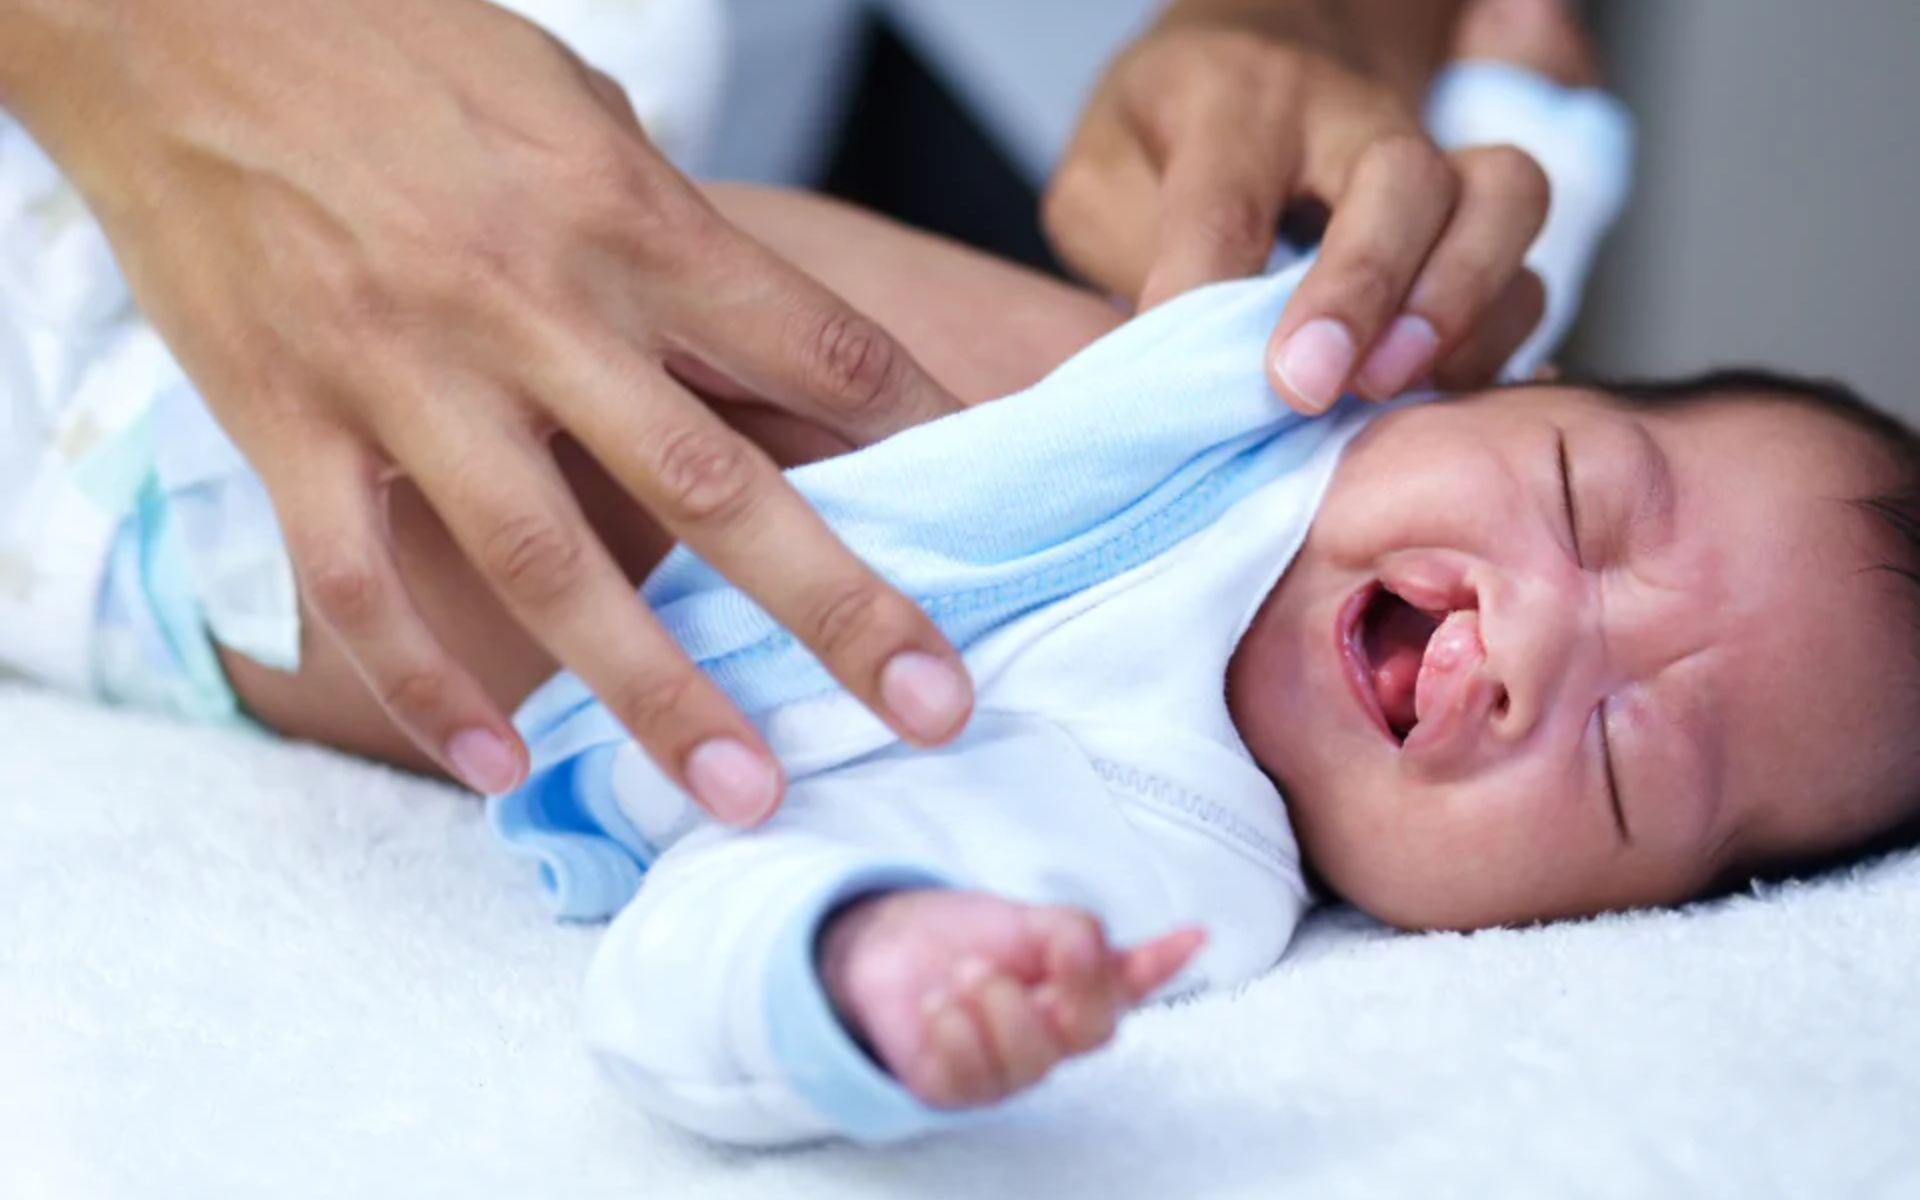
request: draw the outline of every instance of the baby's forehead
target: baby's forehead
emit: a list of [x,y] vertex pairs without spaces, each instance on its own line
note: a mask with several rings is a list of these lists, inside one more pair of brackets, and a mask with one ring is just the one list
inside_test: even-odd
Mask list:
[[1830,849],[1879,825],[1909,757],[1909,732],[1920,717],[1920,668],[1914,614],[1920,613],[1920,587],[1910,566],[1915,551],[1875,508],[1875,499],[1899,482],[1886,449],[1844,416],[1799,403],[1736,397],[1641,412],[1673,450],[1703,554],[1719,555],[1724,563],[1726,634],[1715,697],[1724,729],[1728,802],[1748,806],[1745,823],[1753,833],[1749,857],[1768,858]]
[[1575,389],[1601,408],[1624,417],[1644,419],[1665,427],[1713,431],[1732,448],[1772,442],[1777,448],[1791,444],[1851,466],[1857,472],[1864,467],[1886,471],[1890,460],[1886,449],[1861,419],[1842,406],[1812,393],[1723,391],[1687,392],[1628,387]]

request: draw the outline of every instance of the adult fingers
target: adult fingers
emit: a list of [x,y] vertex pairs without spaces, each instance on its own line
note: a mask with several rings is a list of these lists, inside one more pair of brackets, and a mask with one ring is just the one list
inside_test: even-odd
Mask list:
[[1436,383],[1445,390],[1461,390],[1482,386],[1493,380],[1515,350],[1538,325],[1545,307],[1545,289],[1538,276],[1528,270],[1523,270],[1512,279],[1486,311],[1467,337],[1440,365],[1435,374]]
[[1139,298],[1139,307],[1145,309],[1201,284],[1255,274],[1264,267],[1274,245],[1279,218],[1299,164],[1301,130],[1294,111],[1301,72],[1292,59],[1268,55],[1237,56],[1224,63],[1219,81],[1199,90],[1184,110],[1170,116],[1176,127],[1158,129],[1156,142],[1164,148],[1157,251]]
[[441,646],[414,605],[394,561],[376,461],[368,450],[344,438],[312,437],[299,457],[261,474],[273,482],[273,501],[307,605],[336,639],[390,719],[452,775],[480,793],[501,793],[516,785],[525,772],[525,752],[513,728],[476,679]]
[[1205,283],[1255,274],[1263,268],[1272,249],[1292,169],[1292,148],[1283,140],[1284,123],[1275,122],[1265,130],[1272,144],[1256,154],[1233,142],[1228,124],[1216,116],[1208,120],[1216,128],[1196,130],[1182,142],[1166,168],[1157,252],[1137,300],[1143,310]]
[[[441,418],[431,429],[402,427],[391,432],[398,449],[408,452],[415,482],[468,557],[515,618],[597,695],[662,770],[681,784],[704,809],[725,822],[752,823],[770,812],[779,799],[779,769],[751,727],[655,622],[577,508],[547,450],[531,433],[503,434],[501,421],[483,418],[462,426]],[[518,417],[502,404],[493,415],[512,421]]]
[[1310,153],[1308,185],[1330,203],[1333,213],[1317,261],[1288,302],[1268,348],[1270,377],[1282,399],[1297,410],[1312,415],[1326,410],[1348,386],[1357,367],[1404,302],[1410,288],[1452,212],[1457,188],[1453,169],[1425,137],[1410,128],[1355,140],[1357,150]]
[[712,246],[704,255],[697,288],[683,295],[687,319],[674,347],[738,383],[758,398],[814,421],[858,446],[961,409],[959,401],[937,384],[881,326],[769,251],[726,227],[706,234]]
[[1386,400],[1404,391],[1467,341],[1491,306],[1519,274],[1525,254],[1547,216],[1548,178],[1529,155],[1510,146],[1472,148],[1453,156],[1462,189],[1452,219],[1429,256],[1407,298],[1403,312],[1396,317],[1355,376],[1354,389],[1368,400]]
[[611,347],[598,354],[580,352],[560,365],[555,394],[577,397],[627,397],[620,404],[576,402],[559,406],[568,429],[663,526],[762,606],[773,619],[800,639],[838,681],[904,738],[921,745],[941,743],[959,731],[971,704],[970,688],[958,657],[919,607],[888,586],[844,546],[763,454],[662,373]]
[[1136,131],[1108,107],[1104,107],[1081,129],[1042,197],[1041,224],[1054,251],[1073,272],[1108,294],[1132,298],[1140,295],[1154,260],[1161,181]]

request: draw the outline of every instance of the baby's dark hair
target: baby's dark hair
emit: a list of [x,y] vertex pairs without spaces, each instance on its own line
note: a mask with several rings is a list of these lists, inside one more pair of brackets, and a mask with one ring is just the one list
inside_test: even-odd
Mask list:
[[[1735,398],[1792,403],[1833,417],[1867,436],[1885,453],[1890,481],[1846,501],[1861,510],[1880,529],[1885,558],[1867,569],[1889,575],[1906,597],[1913,633],[1910,645],[1920,668],[1920,434],[1902,421],[1872,405],[1847,385],[1830,379],[1797,376],[1760,369],[1722,369],[1676,380],[1610,381],[1594,384],[1627,405],[1652,409],[1668,409],[1705,401]],[[1723,881],[1719,891],[1737,890],[1752,882],[1803,879],[1846,868],[1873,857],[1920,844],[1920,754],[1907,768],[1911,791],[1900,808],[1904,818],[1860,842],[1805,859],[1746,866]],[[1920,747],[1920,729],[1915,730],[1914,746]]]

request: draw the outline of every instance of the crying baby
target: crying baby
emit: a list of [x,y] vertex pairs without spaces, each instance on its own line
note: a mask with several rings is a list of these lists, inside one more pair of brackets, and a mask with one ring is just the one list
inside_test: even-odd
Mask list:
[[[1129,564],[1127,549],[1200,501],[1200,483],[1157,505],[1128,504],[1066,542],[1074,556],[1123,559],[1064,597],[1018,607],[965,651],[980,693],[968,730],[938,752],[898,747],[843,694],[780,700],[758,716],[795,778],[782,810],[751,834],[696,823],[636,754],[598,759],[583,695],[561,676],[521,710],[530,746],[562,747],[502,809],[504,830],[556,866],[554,813],[574,812],[630,852],[646,879],[614,923],[587,985],[587,1037],[614,1077],[648,1108],[727,1140],[779,1141],[828,1133],[879,1141],[937,1127],[1034,1084],[1063,1059],[1101,1046],[1126,1010],[1148,998],[1241,982],[1273,966],[1310,900],[1342,900],[1398,928],[1467,930],[1682,903],[1760,876],[1814,869],[1910,830],[1920,803],[1912,729],[1919,723],[1920,442],[1839,386],[1748,371],[1667,383],[1603,387],[1530,385],[1404,402],[1379,416],[1346,409],[1220,459],[1207,480],[1265,456],[1285,464],[1191,532]],[[930,609],[990,607],[1058,566],[980,587],[966,569],[914,592]]]

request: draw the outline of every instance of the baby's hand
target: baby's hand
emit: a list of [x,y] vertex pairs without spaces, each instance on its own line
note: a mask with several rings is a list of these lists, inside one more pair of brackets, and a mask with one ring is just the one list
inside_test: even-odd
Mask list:
[[993,1103],[1035,1083],[1063,1058],[1093,1050],[1110,1039],[1119,1017],[1178,973],[1205,940],[1199,928],[1183,928],[1123,951],[1109,948],[1097,920],[1080,910],[1024,904],[977,892],[912,889],[857,902],[831,920],[821,943],[818,968],[838,1016],[904,1086],[931,1106],[954,1108]]

